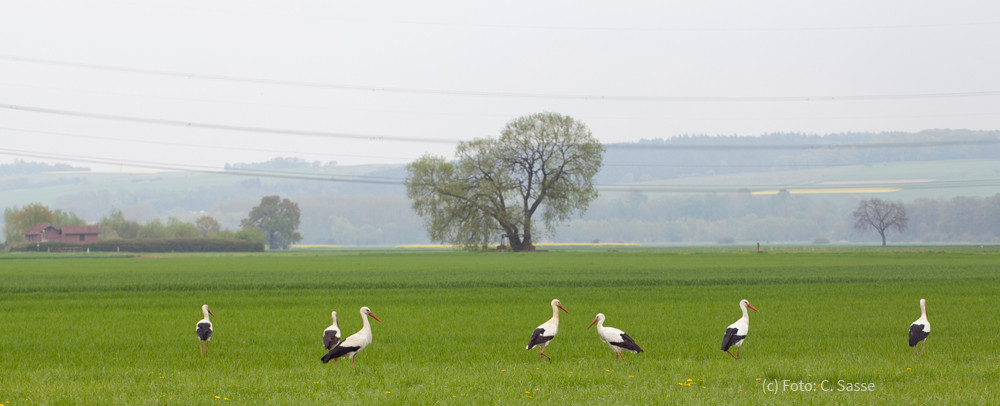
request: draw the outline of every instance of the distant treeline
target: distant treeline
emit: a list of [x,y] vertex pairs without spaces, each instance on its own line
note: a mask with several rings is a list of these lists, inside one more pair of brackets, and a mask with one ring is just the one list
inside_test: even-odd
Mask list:
[[37,244],[19,244],[10,247],[11,251],[32,251],[55,252],[67,251],[80,252],[86,251],[101,252],[260,252],[264,251],[264,243],[239,240],[212,238],[180,238],[173,239],[106,240],[84,245],[65,244],[58,242],[45,242]]
[[[842,242],[875,242],[880,238],[874,232],[859,234],[853,228],[854,220],[851,214],[860,201],[856,198],[846,197],[839,198],[783,194],[760,197],[749,193],[729,194],[705,194],[648,199],[644,194],[634,194],[622,199],[603,199],[591,206],[584,218],[572,221],[557,231],[560,237],[573,236],[579,241],[600,242],[677,243],[701,243],[708,242],[731,243],[776,242],[819,243]],[[919,198],[904,204],[909,220],[907,229],[901,233],[889,232],[889,243],[1000,243],[1000,193],[988,198],[960,197],[949,199]]]
[[788,133],[763,135],[759,137],[691,135],[621,144],[608,144],[603,167],[597,178],[597,183],[606,184],[637,182],[646,180],[752,172],[804,169],[819,167],[878,164],[895,162],[970,159],[995,159],[1000,156],[1000,131],[942,130],[927,130],[916,133],[854,133],[819,135]]
[[88,171],[91,169],[84,167],[77,167],[66,164],[50,164],[35,162],[28,162],[16,159],[14,163],[6,164],[0,164],[0,176],[20,175],[59,171]]
[[225,163],[224,170],[270,170],[293,169],[302,169],[319,168],[335,166],[337,162],[333,161],[324,164],[319,161],[306,161],[300,158],[287,157],[278,157],[266,162],[252,163]]

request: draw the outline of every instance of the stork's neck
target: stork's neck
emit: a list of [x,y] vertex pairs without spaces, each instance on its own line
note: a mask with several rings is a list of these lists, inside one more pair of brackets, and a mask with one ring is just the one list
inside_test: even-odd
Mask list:
[[925,319],[927,318],[926,306],[925,302],[921,301],[920,303],[921,313],[921,317]]
[[747,306],[746,305],[741,303],[742,317],[744,319],[748,319],[749,315],[748,314]]
[[202,309],[203,313],[203,319],[208,320],[209,318],[209,312],[208,308],[203,307]]
[[558,321],[559,315],[559,308],[554,304],[553,303],[552,308],[553,314],[552,319]]
[[370,336],[371,328],[370,323],[368,319],[368,315],[362,312],[361,315],[363,323],[363,326],[361,331],[368,333]]

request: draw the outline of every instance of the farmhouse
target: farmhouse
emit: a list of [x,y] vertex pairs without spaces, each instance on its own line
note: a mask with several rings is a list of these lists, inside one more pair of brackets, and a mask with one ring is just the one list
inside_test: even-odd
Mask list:
[[99,226],[66,226],[57,228],[47,223],[42,223],[34,226],[25,232],[25,242],[39,242],[54,241],[69,244],[87,244],[97,242],[100,232]]

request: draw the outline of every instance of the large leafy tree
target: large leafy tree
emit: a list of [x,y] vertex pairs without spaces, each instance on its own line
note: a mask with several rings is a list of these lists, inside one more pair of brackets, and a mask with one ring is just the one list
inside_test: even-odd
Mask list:
[[262,233],[270,249],[287,249],[292,244],[302,240],[302,235],[296,231],[300,224],[300,211],[298,204],[286,199],[282,199],[277,195],[263,197],[259,205],[253,208],[247,218],[241,219],[241,227],[256,229]]
[[886,231],[894,229],[900,233],[907,228],[908,219],[906,213],[905,207],[900,203],[887,202],[880,199],[874,199],[860,201],[858,208],[852,213],[855,219],[854,229],[858,232],[864,232],[870,229],[877,231],[881,237],[882,242],[882,246],[886,246]]
[[463,245],[470,248],[482,248],[501,237],[505,238],[514,251],[531,250],[537,233],[536,218],[540,218],[545,231],[551,232],[556,222],[568,220],[575,213],[584,211],[598,195],[592,182],[601,165],[604,148],[585,125],[570,117],[554,113],[538,113],[509,121],[498,137],[462,142],[457,146],[455,162],[436,156],[424,156],[407,166],[408,174],[405,182],[414,210],[423,217],[431,240]]
[[40,223],[48,223],[50,224],[55,222],[55,215],[50,209],[40,203],[31,203],[21,208],[16,207],[4,209],[4,234],[6,243],[10,244],[24,241],[24,233],[33,226]]

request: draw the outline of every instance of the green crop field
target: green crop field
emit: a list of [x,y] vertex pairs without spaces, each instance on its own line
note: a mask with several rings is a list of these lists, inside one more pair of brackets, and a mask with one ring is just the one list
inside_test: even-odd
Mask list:
[[[1000,316],[1000,251],[990,248],[744,252],[625,250],[618,252],[577,250],[527,254],[442,252],[314,251],[241,255],[83,256],[0,254],[0,401],[3,405],[56,404],[725,404],[785,403],[790,404],[994,404],[999,401],[1000,359],[995,343]],[[348,335],[361,328],[359,308],[368,305],[383,323],[373,322],[374,343],[358,356],[354,370],[348,360],[322,365],[321,335],[332,309],[338,311],[341,327]],[[607,316],[606,324],[627,331],[646,351],[616,363],[611,350],[587,326],[599,311]],[[740,317],[739,300],[746,298],[761,312],[751,313],[749,334],[738,362],[718,349],[726,326]],[[570,313],[561,315],[559,334],[546,350],[552,362],[524,349],[533,329],[551,316],[550,299],[559,298]],[[916,356],[906,342],[908,325],[919,317],[918,299],[926,297],[932,330],[924,355]],[[215,329],[208,356],[200,357],[195,329],[203,302],[212,306]]]

